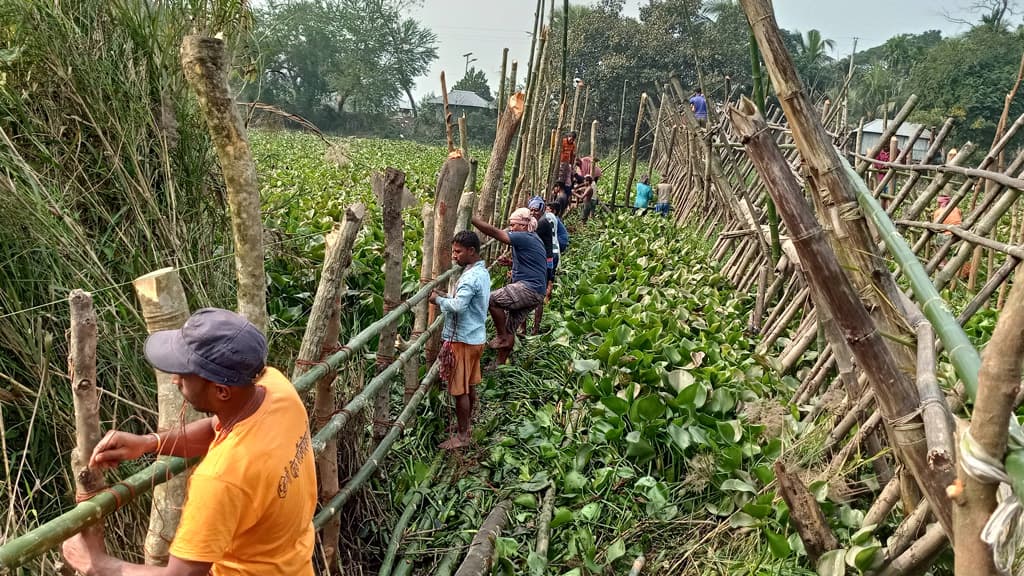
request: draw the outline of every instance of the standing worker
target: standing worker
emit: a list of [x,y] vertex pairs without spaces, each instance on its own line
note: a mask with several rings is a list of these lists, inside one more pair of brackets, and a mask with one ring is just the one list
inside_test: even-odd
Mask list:
[[444,449],[455,449],[469,445],[472,414],[477,403],[476,387],[481,381],[481,359],[486,339],[485,325],[489,301],[491,281],[489,273],[480,255],[480,239],[473,231],[460,231],[452,240],[452,260],[463,268],[453,298],[443,297],[435,291],[429,297],[430,302],[438,305],[445,318],[442,338],[451,352],[440,356],[450,360],[442,362],[442,375],[455,402],[457,432],[439,446]]
[[561,141],[559,170],[557,179],[561,181],[567,192],[571,192],[576,155],[577,143],[576,144],[577,133],[573,130],[563,137]]
[[708,107],[706,99],[702,93],[702,89],[698,86],[694,91],[694,95],[689,98],[689,103],[691,104],[691,108],[697,120],[699,126],[703,128],[707,128],[708,116]]
[[657,202],[655,206],[655,211],[663,217],[667,217],[671,208],[670,206],[672,191],[672,185],[663,180],[657,185]]
[[644,175],[636,185],[636,191],[634,199],[633,213],[636,213],[637,210],[641,210],[641,215],[645,214],[649,206],[653,191],[650,185],[650,179],[648,175]]
[[537,225],[528,208],[518,208],[509,216],[509,230],[502,230],[475,216],[471,222],[480,232],[512,247],[512,272],[511,283],[490,293],[489,310],[496,329],[496,337],[489,343],[489,347],[496,349],[498,365],[507,363],[515,343],[516,331],[531,310],[542,302],[545,296],[547,281],[546,253],[542,241],[535,232]]
[[63,544],[63,555],[72,568],[89,576],[221,576],[247,574],[271,576],[313,576],[314,530],[312,520],[317,500],[316,474],[306,410],[292,383],[278,370],[265,366],[268,347],[264,335],[242,316],[227,310],[208,308],[196,311],[179,330],[155,331],[145,343],[144,356],[155,369],[171,374],[184,399],[197,411],[214,415],[163,433],[142,436],[111,430],[97,445],[88,464],[91,468],[111,467],[149,453],[187,458],[203,457],[189,479],[187,498],[166,567],[135,565],[107,555],[101,529],[93,525]]

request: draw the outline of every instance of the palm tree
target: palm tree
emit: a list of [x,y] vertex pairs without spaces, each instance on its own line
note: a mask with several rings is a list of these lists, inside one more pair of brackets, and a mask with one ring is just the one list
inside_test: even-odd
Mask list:
[[835,41],[831,39],[827,39],[823,38],[820,31],[816,29],[810,29],[805,36],[799,36],[799,55],[804,63],[810,67],[814,68],[822,65],[830,58],[826,52],[835,50]]

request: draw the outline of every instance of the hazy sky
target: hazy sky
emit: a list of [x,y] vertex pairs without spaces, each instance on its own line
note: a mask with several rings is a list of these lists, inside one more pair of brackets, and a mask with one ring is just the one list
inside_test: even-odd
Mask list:
[[[439,34],[439,58],[430,69],[429,74],[419,79],[414,93],[417,98],[429,92],[440,93],[439,73],[445,69],[449,87],[464,75],[466,63],[463,54],[472,52],[470,59],[478,59],[470,64],[487,72],[492,90],[498,90],[502,48],[510,48],[509,60],[519,59],[519,77],[524,78],[529,52],[535,2],[531,0],[424,0],[423,6],[410,14]],[[960,18],[975,21],[979,17],[966,13],[963,7],[970,6],[971,0],[777,0],[774,4],[780,25],[791,30],[819,29],[825,37],[835,40],[837,58],[850,54],[854,37],[859,37],[858,50],[883,43],[892,36],[901,33],[917,33],[932,29],[942,30],[944,35],[951,35],[963,30],[965,26],[950,22],[943,14],[948,12]],[[646,0],[627,0],[627,13],[636,17],[639,5]],[[594,0],[573,0],[573,3],[594,4]]]

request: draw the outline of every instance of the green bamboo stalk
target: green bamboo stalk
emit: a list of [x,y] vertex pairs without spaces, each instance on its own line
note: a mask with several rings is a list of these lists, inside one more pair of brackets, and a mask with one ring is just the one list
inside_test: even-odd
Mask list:
[[314,518],[313,524],[319,530],[325,523],[340,512],[342,506],[370,479],[394,444],[403,433],[406,423],[411,419],[430,386],[436,381],[439,373],[439,363],[435,362],[422,381],[420,386],[398,418],[392,425],[390,430],[370,455],[366,462],[340,491],[337,495],[328,502]]
[[396,321],[405,313],[411,310],[418,303],[424,299],[439,285],[462,268],[458,266],[454,266],[433,281],[425,285],[415,294],[400,305],[363,330],[344,345],[340,351],[332,355],[294,381],[293,384],[300,395],[305,393],[321,378],[331,371],[336,370],[344,363],[353,357],[355,353],[363,348],[389,324]]
[[965,333],[933,285],[926,271],[898,231],[881,206],[861,179],[845,159],[841,159],[851,181],[855,183],[861,207],[874,224],[890,253],[900,266],[924,314],[932,324],[941,340],[959,377],[963,381],[969,398],[973,401],[976,395],[978,386],[978,373],[981,363],[980,355],[970,342]]
[[550,540],[551,526],[550,526],[553,515],[555,496],[555,489],[553,484],[547,488],[544,496],[538,524],[538,534],[535,549],[535,554],[541,560],[531,568],[531,573],[535,576],[542,576],[547,572],[548,564],[548,555]]
[[362,411],[367,405],[375,394],[392,380],[409,360],[421,352],[430,338],[443,324],[444,320],[443,316],[439,316],[428,328],[425,332],[412,342],[398,358],[379,373],[355,396],[316,433],[312,441],[312,447],[314,454],[319,455],[324,449],[328,441],[335,436],[342,430],[352,417]]
[[439,452],[435,458],[429,470],[421,482],[416,486],[406,507],[394,528],[389,543],[382,565],[377,576],[390,576],[398,548],[403,539],[404,532],[431,482],[441,464],[443,452]]
[[[543,5],[543,0],[537,0],[537,6],[535,12],[535,19],[533,32],[531,40],[530,57],[528,61],[525,85],[527,100],[523,118],[517,135],[516,152],[510,174],[508,185],[508,192],[504,203],[496,203],[496,207],[503,206],[502,218],[508,213],[508,205],[515,192],[516,181],[519,177],[521,157],[524,152],[524,135],[529,129],[534,101],[532,94],[535,90],[534,84],[536,84],[534,66],[535,53],[538,36],[541,32],[541,21]],[[511,90],[515,90],[514,85]]]
[[563,9],[562,52],[562,68],[560,96],[560,103],[565,104],[567,91],[568,71],[568,44],[569,22],[569,0],[564,0]]
[[181,473],[196,463],[199,459],[167,458],[156,462],[143,470],[110,487],[92,498],[79,504],[56,518],[0,546],[0,573],[8,573],[57,546],[86,527],[97,522],[133,501],[143,493]]

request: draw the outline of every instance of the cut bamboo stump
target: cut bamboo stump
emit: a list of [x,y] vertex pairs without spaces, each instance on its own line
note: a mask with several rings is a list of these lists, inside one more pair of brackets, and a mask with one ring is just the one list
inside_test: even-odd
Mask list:
[[517,91],[509,100],[508,105],[500,116],[497,130],[490,158],[485,173],[479,201],[476,210],[476,215],[489,223],[493,223],[497,193],[501,187],[507,160],[517,133],[522,122],[525,105],[525,94]]
[[788,505],[790,512],[790,519],[800,536],[812,565],[827,551],[839,548],[839,543],[829,526],[817,502],[797,476],[787,471],[785,465],[778,460],[774,465],[775,472],[780,494]]
[[[165,268],[137,278],[133,284],[149,334],[163,330],[173,330],[181,328],[189,316],[189,309],[178,271],[172,268]],[[144,547],[147,565],[166,565],[169,558],[169,545],[176,531],[187,490],[188,473],[177,476],[161,486],[154,487],[149,528]],[[189,406],[185,404],[180,392],[172,381],[172,375],[155,370],[158,405],[158,433],[177,427],[183,428],[188,423],[198,419],[198,414]],[[167,461],[170,457],[160,457],[159,460]]]
[[456,572],[454,576],[483,576],[490,573],[495,551],[495,541],[506,524],[508,519],[508,514],[512,507],[511,501],[505,500],[495,505],[474,537],[471,543],[465,559]]
[[228,83],[228,71],[230,63],[223,39],[203,36],[185,36],[180,51],[180,58],[187,81],[198,96],[199,105],[208,126],[225,182],[234,243],[239,312],[262,331],[266,332],[266,279],[264,266],[263,227],[260,211],[260,200],[256,171],[243,121],[230,94]]
[[[403,222],[401,213],[403,192],[405,187],[405,175],[402,171],[389,167],[382,173],[374,173],[372,184],[375,194],[382,206],[385,241],[385,283],[383,297],[383,313],[387,314],[401,303],[402,271],[404,244]],[[373,437],[378,442],[387,434],[390,426],[390,386],[383,386],[374,399],[374,414]],[[380,335],[376,358],[377,371],[382,370],[392,363],[395,357],[398,324],[397,320],[385,326]]]
[[[420,288],[430,283],[433,271],[434,249],[434,206],[429,203],[425,203],[422,208],[421,215],[424,225],[424,230],[421,251]],[[429,304],[428,299],[424,299],[414,307],[414,324],[411,339],[415,340],[427,329],[429,316]],[[410,380],[407,375],[403,397],[404,403],[408,404],[418,385],[419,357],[417,356],[410,361],[410,370],[417,375]]]
[[[434,242],[434,253],[432,279],[437,277],[451,266],[451,244],[456,222],[458,205],[469,171],[469,163],[457,153],[453,153],[446,159],[439,174],[435,191]],[[440,332],[428,341],[426,359],[428,363],[433,363],[440,347]],[[429,323],[437,318],[439,311],[437,305],[430,305]]]

